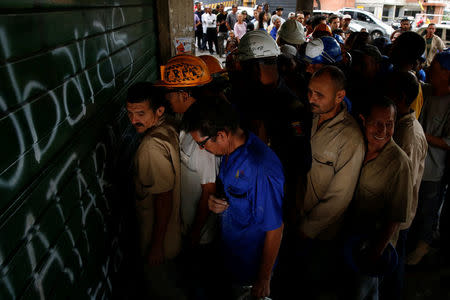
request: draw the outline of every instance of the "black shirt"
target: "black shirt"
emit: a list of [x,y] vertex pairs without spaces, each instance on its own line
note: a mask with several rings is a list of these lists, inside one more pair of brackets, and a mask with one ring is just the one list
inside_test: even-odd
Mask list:
[[[227,15],[226,13],[221,13],[217,14],[217,24],[219,24],[219,32],[225,32],[225,34],[228,30],[226,25],[226,21]],[[222,21],[224,21],[224,23],[222,24],[220,24]]]

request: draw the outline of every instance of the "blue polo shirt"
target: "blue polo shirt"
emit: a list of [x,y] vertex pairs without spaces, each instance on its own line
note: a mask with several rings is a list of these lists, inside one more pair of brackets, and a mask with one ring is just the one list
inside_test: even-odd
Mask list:
[[261,262],[266,232],[279,228],[282,224],[282,205],[284,182],[283,168],[279,159],[272,150],[253,134],[249,133],[246,143],[230,154],[228,158],[223,157],[220,168],[219,177],[224,185],[224,189],[230,205],[221,217],[223,249],[225,264],[235,284],[245,285],[254,283],[257,278]]

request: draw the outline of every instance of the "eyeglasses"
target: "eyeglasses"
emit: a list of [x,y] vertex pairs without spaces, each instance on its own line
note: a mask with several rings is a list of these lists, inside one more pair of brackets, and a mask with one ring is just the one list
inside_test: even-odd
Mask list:
[[200,148],[204,148],[204,147],[208,140],[212,138],[212,136],[207,137],[205,140],[204,140],[200,142],[197,142],[197,143]]

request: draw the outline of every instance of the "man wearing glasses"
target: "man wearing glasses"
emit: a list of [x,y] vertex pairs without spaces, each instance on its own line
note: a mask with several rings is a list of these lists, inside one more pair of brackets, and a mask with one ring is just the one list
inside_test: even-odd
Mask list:
[[223,195],[219,197],[211,195],[208,202],[210,210],[221,216],[221,246],[220,259],[224,261],[225,266],[225,277],[219,279],[226,284],[231,295],[224,299],[237,299],[251,286],[251,294],[259,299],[270,295],[270,285],[272,272],[278,253],[283,231],[282,210],[282,204],[284,184],[284,177],[282,165],[276,154],[255,135],[240,128],[239,117],[229,104],[217,98],[212,98],[195,104],[184,116],[183,122],[185,130],[189,132],[198,145],[213,154],[223,156],[218,176],[223,184]]

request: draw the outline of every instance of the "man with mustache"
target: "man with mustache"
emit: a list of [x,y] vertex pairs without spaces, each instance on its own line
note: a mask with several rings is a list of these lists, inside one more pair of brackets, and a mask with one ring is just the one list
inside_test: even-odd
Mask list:
[[130,121],[138,133],[142,134],[142,139],[134,159],[134,174],[136,205],[136,212],[139,230],[140,252],[143,270],[146,296],[153,299],[186,299],[176,285],[175,278],[177,273],[174,261],[180,250],[181,244],[181,228],[179,212],[180,208],[180,163],[178,133],[165,117],[165,109],[162,97],[157,96],[151,83],[145,82],[139,82],[130,87],[128,91],[126,107]]
[[345,94],[345,74],[335,66],[325,66],[313,74],[309,84],[308,97],[314,117],[312,123],[311,135],[312,165],[307,175],[307,183],[305,196],[297,200],[300,215],[297,226],[298,252],[297,257],[301,266],[295,270],[302,270],[300,282],[305,283],[305,292],[310,291],[312,294],[305,298],[312,299],[320,296],[316,291],[331,292],[330,288],[336,281],[336,274],[331,273],[339,268],[335,265],[339,261],[337,246],[337,240],[344,214],[352,198],[358,178],[365,152],[363,137],[357,123],[348,112],[343,101]]

